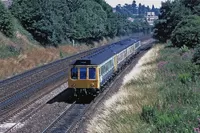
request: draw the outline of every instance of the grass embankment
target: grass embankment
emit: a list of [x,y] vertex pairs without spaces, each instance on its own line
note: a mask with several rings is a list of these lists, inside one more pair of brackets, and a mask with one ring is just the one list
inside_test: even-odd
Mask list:
[[192,64],[191,60],[193,53],[193,51],[186,50],[186,51],[175,48],[167,48],[161,45],[157,45],[146,54],[140,61],[139,66],[135,68],[132,72],[133,78],[121,88],[119,92],[110,99],[104,104],[103,110],[98,112],[100,115],[93,119],[90,124],[88,128],[89,132],[97,132],[102,133],[107,132],[136,133],[142,133],[153,132],[151,133],[161,132],[165,133],[167,132],[171,133],[176,132],[193,132],[198,130],[198,118],[200,114],[200,78],[198,74],[199,68]]

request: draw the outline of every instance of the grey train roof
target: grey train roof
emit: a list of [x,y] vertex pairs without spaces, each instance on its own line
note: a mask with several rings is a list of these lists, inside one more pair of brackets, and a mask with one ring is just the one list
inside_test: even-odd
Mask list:
[[105,61],[109,59],[109,58],[122,51],[134,43],[138,41],[139,40],[131,39],[128,39],[115,43],[112,44],[107,47],[100,50],[99,51],[84,57],[84,58],[81,59],[74,62],[73,65],[99,65],[103,63]]

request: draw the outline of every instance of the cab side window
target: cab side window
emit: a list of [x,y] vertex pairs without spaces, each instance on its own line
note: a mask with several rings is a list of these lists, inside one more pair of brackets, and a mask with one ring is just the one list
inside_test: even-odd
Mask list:
[[87,68],[80,68],[80,79],[86,79],[87,77]]
[[71,71],[71,79],[78,79],[78,68],[72,68]]
[[89,79],[96,79],[96,68],[89,68]]

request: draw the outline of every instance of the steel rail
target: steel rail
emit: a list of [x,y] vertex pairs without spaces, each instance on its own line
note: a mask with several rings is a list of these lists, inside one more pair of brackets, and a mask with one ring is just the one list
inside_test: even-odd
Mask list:
[[[110,91],[112,91],[113,90],[108,88],[110,88],[118,81],[121,76],[122,73],[128,69],[128,63],[125,63],[125,65],[126,66],[122,67],[126,69],[121,70],[116,76],[108,81],[104,87],[105,88],[103,92],[94,99],[90,104],[86,105],[78,105],[78,104],[73,106],[68,110],[66,110],[55,120],[46,128],[44,130],[42,133],[48,133],[59,132],[68,133],[73,131],[77,124],[83,117],[92,106],[99,104]],[[133,55],[133,57],[129,59],[132,61],[133,61],[133,58],[138,55],[140,55],[140,53],[142,51],[144,51],[149,48],[150,48],[153,42],[151,42],[141,49],[141,50],[140,52],[139,51],[137,55]],[[70,111],[74,111],[75,112],[70,112]],[[126,61],[129,62],[129,60]],[[112,84],[109,84],[110,83]]]
[[65,115],[75,107],[76,103],[76,100],[73,104],[72,102],[72,106],[71,104],[69,108],[68,105],[61,114],[51,123],[48,127],[44,129],[42,133],[47,133],[51,132],[49,131],[52,130],[52,129],[63,117]]
[[[40,104],[39,105],[24,116],[18,120],[18,122],[16,123],[11,127],[4,132],[7,133],[9,132],[23,122],[28,119],[32,116],[38,111],[45,107],[46,103],[46,102]],[[4,121],[13,115],[18,113],[22,110],[31,105],[35,103],[35,101],[39,100],[44,96],[54,91],[56,87],[57,87],[65,83],[66,82],[61,82],[61,83],[57,85],[51,89],[41,95],[30,102],[26,104],[22,107],[19,109],[15,111],[11,114],[8,114],[5,118],[4,116],[3,120],[0,120],[1,121],[3,122]]]
[[[49,76],[44,79],[41,80],[37,82],[27,86],[27,89],[26,87],[22,89],[23,90],[17,92],[9,97],[5,99],[1,102],[0,103],[0,108],[2,112],[6,112],[4,111],[9,108],[12,105],[18,102],[24,98],[29,96],[38,90],[41,89],[48,84],[56,80],[60,80],[62,76],[63,77],[67,75],[67,72],[63,70],[61,70],[57,72],[56,73]],[[4,113],[0,113],[1,116]],[[67,70],[67,68],[64,69]]]

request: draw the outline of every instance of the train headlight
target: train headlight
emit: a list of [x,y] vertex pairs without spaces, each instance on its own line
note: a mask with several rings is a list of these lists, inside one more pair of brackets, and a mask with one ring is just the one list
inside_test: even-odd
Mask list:
[[71,87],[74,88],[76,87],[76,84],[72,84]]
[[95,85],[94,83],[91,83],[90,86],[91,87],[93,88]]

